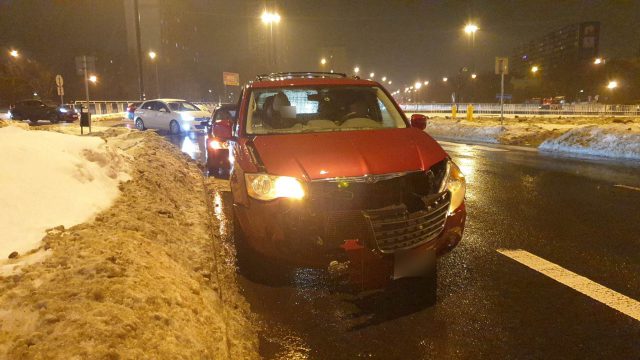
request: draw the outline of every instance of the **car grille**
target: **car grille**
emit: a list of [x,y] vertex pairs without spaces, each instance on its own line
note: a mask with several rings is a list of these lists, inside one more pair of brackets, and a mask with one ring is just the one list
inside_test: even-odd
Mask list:
[[372,230],[374,242],[379,250],[384,253],[388,253],[403,249],[411,248],[428,242],[436,238],[442,231],[445,224],[450,201],[450,196],[448,191],[440,194],[434,199],[427,203],[427,208],[421,211],[409,213],[404,205],[381,209],[363,211],[364,216],[368,221]]
[[406,173],[378,175],[378,181],[368,182],[367,177],[355,178],[343,178],[313,181],[309,185],[311,203],[313,210],[326,212],[333,211],[361,210],[376,209],[404,203],[411,212],[419,210],[424,207],[421,201],[421,197],[433,195],[437,193],[443,180],[446,169],[446,160],[435,165],[428,171],[419,171]]

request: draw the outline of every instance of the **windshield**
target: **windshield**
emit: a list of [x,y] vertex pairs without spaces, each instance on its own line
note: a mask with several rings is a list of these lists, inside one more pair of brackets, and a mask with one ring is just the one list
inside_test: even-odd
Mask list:
[[246,129],[248,134],[265,134],[340,131],[393,128],[406,128],[406,123],[392,102],[380,88],[364,86],[342,87],[331,87],[313,87],[257,89],[253,91],[250,98]]
[[168,104],[171,111],[202,111],[196,106],[188,102],[169,102]]

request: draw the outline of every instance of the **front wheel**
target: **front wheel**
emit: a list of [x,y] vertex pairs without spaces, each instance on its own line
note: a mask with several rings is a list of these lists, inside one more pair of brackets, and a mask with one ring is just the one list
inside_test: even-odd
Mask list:
[[141,131],[145,130],[145,128],[144,123],[142,119],[138,118],[137,120],[136,118],[135,125],[136,129],[140,130]]
[[171,134],[175,135],[180,134],[180,127],[177,121],[173,120],[170,123],[170,134]]
[[49,119],[51,124],[57,124],[59,122],[59,118],[58,118],[57,114],[53,114],[51,115],[50,115]]

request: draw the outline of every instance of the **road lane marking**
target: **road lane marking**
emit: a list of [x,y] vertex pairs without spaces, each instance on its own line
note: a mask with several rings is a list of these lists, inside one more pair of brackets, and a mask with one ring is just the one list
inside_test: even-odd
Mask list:
[[626,185],[617,184],[613,186],[615,187],[622,188],[631,190],[640,191],[640,189],[639,187],[635,187]]
[[640,321],[640,302],[601,285],[587,278],[572,272],[562,267],[521,249],[514,250],[504,249],[497,249],[498,252],[546,276],[614,309],[636,320]]

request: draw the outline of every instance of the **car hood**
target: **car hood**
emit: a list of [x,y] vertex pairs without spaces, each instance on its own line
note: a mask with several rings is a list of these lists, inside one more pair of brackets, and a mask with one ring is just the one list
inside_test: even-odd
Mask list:
[[271,135],[256,136],[254,143],[258,155],[269,174],[291,176],[309,180],[340,177],[349,177],[429,169],[434,164],[444,159],[447,155],[437,142],[424,132],[414,128],[377,130]]

